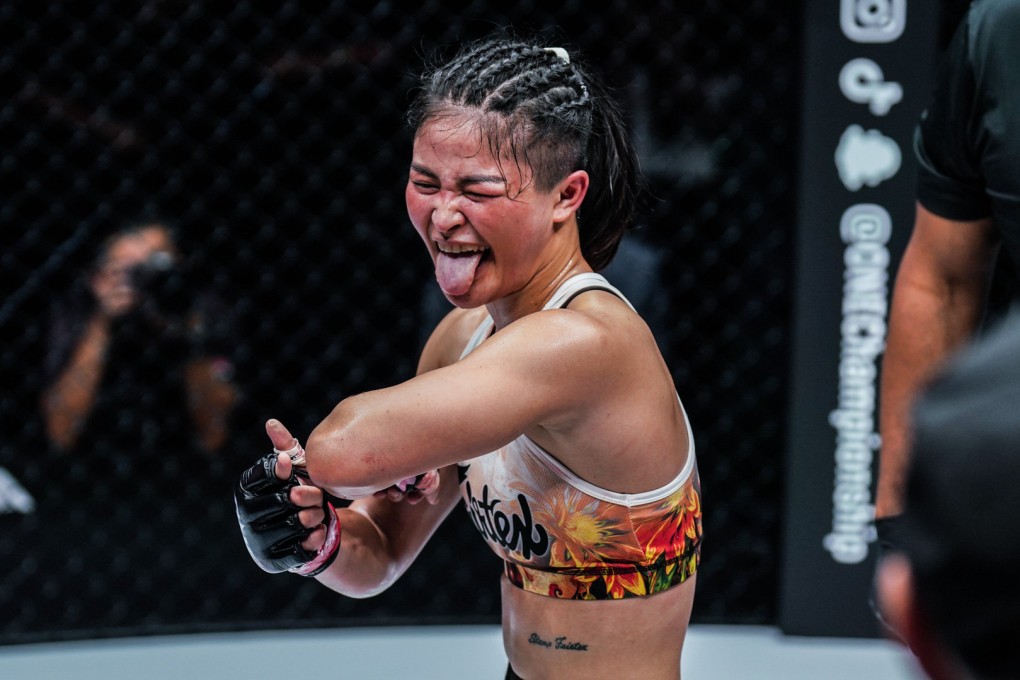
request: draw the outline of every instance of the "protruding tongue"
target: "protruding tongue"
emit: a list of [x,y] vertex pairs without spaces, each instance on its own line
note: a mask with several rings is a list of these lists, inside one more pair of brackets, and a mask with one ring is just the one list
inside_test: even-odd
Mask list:
[[450,255],[440,252],[436,261],[436,278],[443,291],[448,295],[457,296],[465,294],[471,286],[475,272],[483,253],[478,252]]

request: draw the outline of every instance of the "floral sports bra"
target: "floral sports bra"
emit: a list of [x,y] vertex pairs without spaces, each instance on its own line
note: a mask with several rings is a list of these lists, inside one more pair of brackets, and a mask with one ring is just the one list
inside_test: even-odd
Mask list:
[[[672,481],[659,489],[631,495],[605,490],[583,480],[525,435],[497,450],[459,464],[461,492],[470,517],[490,548],[504,560],[508,581],[525,590],[552,597],[574,599],[615,599],[651,595],[683,582],[696,572],[700,559],[702,524],[699,480],[690,425],[685,413],[690,444],[687,462]],[[563,307],[579,292],[597,287],[625,298],[599,274],[581,274],[566,281],[545,308]],[[462,354],[470,353],[491,331],[491,320],[484,322]]]

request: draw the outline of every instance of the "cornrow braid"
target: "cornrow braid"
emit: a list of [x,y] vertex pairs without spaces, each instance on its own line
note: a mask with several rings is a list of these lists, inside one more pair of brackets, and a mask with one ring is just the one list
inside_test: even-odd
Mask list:
[[492,63],[485,69],[480,72],[476,78],[474,95],[475,101],[468,103],[477,104],[487,94],[498,88],[508,80],[519,76],[522,68],[526,66],[534,58],[534,47],[530,50],[522,50],[513,46],[507,46],[505,55],[496,63]]
[[556,89],[565,87],[567,79],[563,77],[569,66],[560,61],[558,63],[545,68],[541,68],[522,74],[504,82],[484,103],[487,110],[504,112],[513,110],[523,102],[543,96],[552,97],[556,95]]
[[451,65],[451,70],[455,73],[460,72],[450,91],[451,99],[469,106],[477,106],[487,90],[484,85],[503,69],[513,66],[513,61],[515,46],[511,45],[499,45],[486,51],[482,50],[471,59],[467,55],[456,63]]
[[465,45],[453,59],[422,74],[416,96],[408,112],[408,121],[415,133],[435,116],[475,109],[484,135],[497,158],[500,150],[509,151],[514,161],[531,167],[537,189],[546,191],[574,170],[586,170],[591,184],[579,220],[582,253],[595,271],[608,265],[632,219],[642,187],[637,157],[618,109],[603,83],[561,48],[548,48],[510,37],[500,36]]

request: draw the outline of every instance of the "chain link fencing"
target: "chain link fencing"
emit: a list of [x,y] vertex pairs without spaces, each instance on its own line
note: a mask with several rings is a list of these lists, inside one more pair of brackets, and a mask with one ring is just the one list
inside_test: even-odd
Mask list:
[[[498,622],[498,566],[461,510],[452,514],[408,573],[388,592],[368,600],[346,599],[296,575],[266,576],[249,560],[236,526],[230,488],[241,470],[268,450],[262,423],[274,416],[305,436],[343,396],[401,381],[413,373],[426,329],[443,311],[426,254],[407,219],[402,196],[411,139],[402,119],[417,66],[436,51],[507,24],[581,51],[621,93],[655,199],[607,273],[650,319],[693,424],[704,491],[706,540],[694,616],[696,622],[773,623],[777,596],[795,176],[801,7],[754,0],[681,3],[523,3],[424,2],[411,13],[391,2],[190,3],[159,0],[132,3],[101,0],[85,4],[11,2],[0,5],[1,289],[0,424],[0,642],[283,627]],[[180,277],[151,294],[172,307],[174,295],[216,300],[205,309],[200,332],[165,345],[139,333],[108,351],[120,381],[73,448],[54,447],[44,405],[88,318],[80,293],[96,274],[95,262],[109,232],[126,225],[153,222],[171,227],[179,253]],[[217,357],[216,376],[233,389],[225,443],[209,454],[192,445],[185,410],[170,419],[165,404],[179,395],[194,348]],[[62,345],[53,328],[65,321]]]

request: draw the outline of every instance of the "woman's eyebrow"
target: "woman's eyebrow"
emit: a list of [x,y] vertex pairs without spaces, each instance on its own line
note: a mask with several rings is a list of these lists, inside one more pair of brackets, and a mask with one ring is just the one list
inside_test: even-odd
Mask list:
[[502,185],[505,184],[505,179],[499,175],[480,175],[476,176],[469,176],[465,177],[460,180],[461,185],[486,183],[491,184],[498,184]]
[[[461,186],[473,184],[496,184],[505,185],[505,177],[498,175],[470,175],[459,179],[457,183]],[[438,175],[425,167],[412,162],[411,169],[415,172],[421,174],[433,179],[438,180]]]
[[434,179],[438,179],[438,175],[423,166],[413,163],[411,165],[411,170],[417,173],[422,174]]

